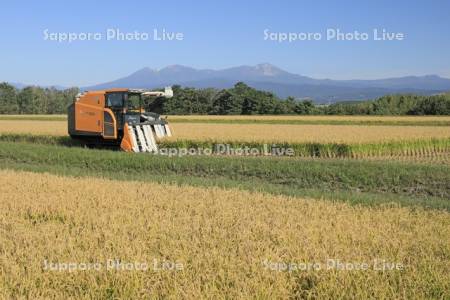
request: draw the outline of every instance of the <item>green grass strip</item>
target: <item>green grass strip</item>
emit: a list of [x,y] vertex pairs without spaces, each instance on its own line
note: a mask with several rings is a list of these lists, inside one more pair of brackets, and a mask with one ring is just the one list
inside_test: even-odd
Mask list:
[[44,172],[73,176],[88,176],[103,177],[121,180],[131,180],[152,181],[207,186],[237,187],[248,190],[315,198],[325,198],[359,204],[397,203],[403,205],[413,205],[450,210],[450,167],[443,165],[430,165],[394,162],[380,162],[340,160],[301,161],[271,158],[213,157],[167,157],[148,154],[139,154],[46,145],[0,142],[0,168]]

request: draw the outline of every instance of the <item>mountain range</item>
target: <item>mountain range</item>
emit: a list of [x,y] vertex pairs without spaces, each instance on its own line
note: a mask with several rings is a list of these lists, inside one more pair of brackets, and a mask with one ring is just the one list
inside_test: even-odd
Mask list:
[[343,80],[317,79],[288,72],[268,63],[264,63],[253,66],[241,66],[218,70],[206,69],[197,69],[181,65],[171,65],[159,70],[148,68],[141,69],[125,77],[113,81],[80,88],[84,90],[92,90],[118,87],[137,88],[157,88],[175,84],[187,87],[204,88],[230,88],[237,82],[241,81],[257,89],[269,91],[283,98],[290,96],[300,99],[312,99],[319,103],[337,102],[341,101],[373,99],[387,94],[400,93],[411,93],[427,95],[450,91],[450,79],[440,77],[436,75],[399,77],[373,80]]
[[149,68],[143,68],[125,77],[109,82],[88,87],[84,89],[100,89],[116,87],[143,88],[154,88],[177,84],[183,86],[199,88],[230,88],[237,82],[242,81],[255,88],[262,90],[270,91],[283,98],[290,96],[303,99],[308,98],[319,102],[335,102],[347,100],[359,100],[376,98],[387,94],[400,93],[433,94],[450,90],[450,79],[443,78],[435,75],[421,76],[412,76],[372,80],[343,80],[317,79],[288,72],[268,63],[264,63],[253,66],[240,66],[220,70],[198,69],[180,65],[173,65],[157,70]]

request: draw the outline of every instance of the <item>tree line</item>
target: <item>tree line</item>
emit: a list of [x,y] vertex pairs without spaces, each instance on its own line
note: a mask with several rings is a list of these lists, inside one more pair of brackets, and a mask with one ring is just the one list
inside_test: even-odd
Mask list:
[[[410,94],[388,95],[375,100],[355,102],[344,102],[328,105],[316,105],[312,100],[299,100],[292,97],[282,99],[270,92],[257,90],[239,81],[234,87],[227,89],[216,89],[212,88],[198,89],[173,85],[174,97],[167,99],[155,99],[147,103],[149,110],[162,114],[184,115],[197,114],[230,115],[270,114],[281,115],[286,114],[311,115],[450,115],[450,93],[430,96],[423,96]],[[54,88],[28,87],[19,90],[7,83],[0,83],[0,114],[65,114],[68,106],[79,91],[77,87],[64,90],[58,90]]]
[[450,93],[442,94],[429,96],[425,96],[410,94],[406,94],[386,95],[374,101],[365,101],[350,103],[338,103],[331,105],[324,110],[326,114],[335,115],[450,115]]
[[21,89],[17,89],[13,86],[7,83],[0,83],[0,114],[65,114],[67,110],[67,106],[72,103],[75,96],[78,92],[78,88],[72,88],[60,91],[54,88],[44,88],[31,86]]
[[430,96],[423,96],[411,94],[387,95],[376,100],[353,102],[342,102],[329,105],[317,105],[311,100],[298,100],[292,97],[281,99],[272,93],[255,89],[239,81],[233,88],[220,90],[214,89],[203,89],[185,88],[178,86],[173,87],[174,97],[170,99],[157,100],[150,104],[150,108],[154,111],[166,114],[202,114],[225,115],[277,114],[322,115],[450,115],[450,94],[442,94]]

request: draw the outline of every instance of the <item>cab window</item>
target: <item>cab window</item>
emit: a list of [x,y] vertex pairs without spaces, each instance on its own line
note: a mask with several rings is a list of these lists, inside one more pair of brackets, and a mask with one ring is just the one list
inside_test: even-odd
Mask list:
[[127,100],[128,105],[128,109],[134,110],[136,109],[140,109],[141,103],[141,99],[140,94],[129,94],[128,97],[128,102]]
[[106,103],[107,107],[123,107],[124,99],[124,93],[108,93],[107,95],[107,99]]

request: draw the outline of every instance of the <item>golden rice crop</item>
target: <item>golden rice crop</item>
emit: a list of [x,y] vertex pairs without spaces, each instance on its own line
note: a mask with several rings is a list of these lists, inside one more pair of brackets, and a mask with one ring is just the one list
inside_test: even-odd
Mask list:
[[17,120],[0,120],[0,133],[13,133],[28,134],[49,135],[53,135],[57,136],[68,135],[67,125],[67,121],[55,121]]
[[185,120],[250,120],[273,121],[280,120],[284,121],[291,120],[318,121],[382,121],[390,121],[394,122],[398,121],[409,122],[418,122],[441,121],[450,121],[450,116],[363,116],[317,115],[307,116],[309,115],[170,115],[168,120],[176,120],[178,119]]
[[[173,140],[182,140],[186,139],[197,140],[238,141],[300,142],[309,142],[328,143],[332,142],[357,143],[428,138],[443,138],[450,137],[450,128],[445,126],[382,126],[338,125],[300,125],[278,124],[225,124],[203,123],[171,123],[174,135]],[[0,120],[0,133],[21,133],[51,135],[67,135],[67,123],[63,121],[34,121]]]
[[8,120],[9,119],[21,119],[25,120],[30,119],[62,119],[67,118],[67,114],[9,114],[7,115],[0,115],[0,119]]
[[[228,120],[235,120],[278,121],[278,120],[285,121],[293,120],[308,121],[346,121],[355,122],[359,121],[380,122],[395,122],[400,121],[417,123],[415,122],[446,121],[450,121],[450,116],[361,116],[327,115],[317,115],[313,116],[305,115],[169,115],[169,120],[209,120],[213,121]],[[67,116],[62,114],[63,115],[0,115],[0,120],[15,119],[53,119],[58,120]]]
[[[388,206],[370,208],[316,200],[301,199],[231,190],[117,181],[90,178],[80,179],[43,174],[7,171],[0,171],[0,298],[201,298],[279,298],[298,297],[329,298],[450,298],[450,215],[446,212]],[[119,259],[122,264],[131,263],[133,267],[107,269],[105,263],[109,259]],[[403,270],[373,270],[382,266],[381,262],[398,264]],[[162,262],[175,262],[178,270],[161,270]],[[339,260],[346,267],[326,267],[329,259]],[[59,271],[44,269],[44,262],[58,264]],[[81,263],[97,264],[101,268],[82,270]],[[64,271],[64,263],[78,264],[75,271]],[[368,270],[349,270],[349,266],[361,266],[368,263]],[[145,271],[137,269],[147,262],[152,266]],[[284,264],[289,264],[291,271],[284,270]],[[316,264],[314,269],[307,264]]]
[[359,143],[398,140],[406,140],[435,137],[437,138],[450,137],[450,128],[442,126],[372,126],[326,125],[298,125],[276,124],[224,124],[200,123],[196,124],[192,123],[171,123],[174,134],[174,139],[183,139],[200,140],[211,139],[221,141],[233,140],[242,141],[312,142],[325,143],[337,142],[348,143]]

